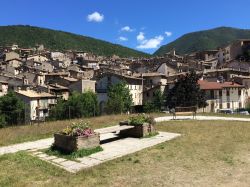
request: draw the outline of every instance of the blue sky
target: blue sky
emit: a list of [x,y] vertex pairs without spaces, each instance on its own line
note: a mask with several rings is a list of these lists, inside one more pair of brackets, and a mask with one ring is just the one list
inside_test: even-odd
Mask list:
[[201,30],[222,26],[227,26],[250,29],[250,19],[249,8],[250,0],[184,0],[10,0],[1,0],[0,25],[13,25],[20,24],[37,26],[66,31],[96,38],[119,44],[145,52],[152,53],[162,45],[171,42],[186,33]]

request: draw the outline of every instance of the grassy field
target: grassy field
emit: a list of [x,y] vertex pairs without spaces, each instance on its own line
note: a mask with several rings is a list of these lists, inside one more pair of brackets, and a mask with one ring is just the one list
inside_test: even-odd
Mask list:
[[[170,132],[181,133],[182,136],[174,140],[160,144],[151,148],[111,161],[105,163],[90,169],[75,174],[71,174],[52,165],[30,156],[26,153],[22,152],[15,154],[9,154],[0,157],[0,186],[100,186],[174,186],[249,186],[250,182],[250,126],[249,122],[219,121],[178,121],[164,122],[157,125],[159,130]],[[117,121],[123,118],[116,116]],[[99,127],[97,122],[95,127]]]

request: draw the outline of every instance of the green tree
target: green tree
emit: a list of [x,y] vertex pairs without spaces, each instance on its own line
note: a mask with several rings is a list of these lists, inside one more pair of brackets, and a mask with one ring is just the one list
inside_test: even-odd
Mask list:
[[133,103],[132,96],[130,93],[130,91],[126,84],[124,82],[120,82],[109,87],[108,90],[108,99],[106,107],[107,112],[110,113],[116,114],[117,113],[121,113],[125,112],[130,111],[131,107]]
[[155,107],[155,111],[158,112],[156,111],[161,111],[161,109],[164,103],[164,96],[160,89],[159,89],[154,92],[153,103]]
[[50,110],[50,114],[49,118],[52,120],[60,120],[68,118],[65,116],[67,116],[66,111],[66,103],[63,99],[59,99],[57,102],[56,106],[52,108],[51,112]]
[[153,102],[149,101],[146,101],[143,107],[143,111],[147,113],[150,113],[155,112],[155,104],[154,106]]
[[173,88],[168,91],[166,99],[166,103],[169,108],[180,107],[185,107],[196,106],[200,108],[203,107],[207,106],[206,100],[205,97],[205,93],[204,91],[200,89],[200,87],[198,83],[199,77],[194,71],[189,72],[187,75],[182,77],[178,80]]
[[154,112],[158,112],[162,110],[161,109],[164,104],[164,96],[160,89],[159,89],[154,92],[152,101],[147,101],[143,107],[143,110],[148,113]]
[[59,100],[56,106],[52,109],[50,118],[58,120],[59,119],[69,119],[85,117],[89,117],[93,116],[98,115],[98,104],[97,95],[91,91],[86,91],[88,92],[82,93],[75,92],[69,97],[68,101]]
[[9,92],[8,94],[2,97],[0,97],[0,107],[1,121],[2,123],[6,122],[7,125],[11,125],[22,124],[24,123],[24,119],[25,105],[23,101],[17,97],[15,93],[13,92]]
[[7,124],[5,118],[5,116],[4,115],[0,115],[0,128],[2,128],[6,126]]

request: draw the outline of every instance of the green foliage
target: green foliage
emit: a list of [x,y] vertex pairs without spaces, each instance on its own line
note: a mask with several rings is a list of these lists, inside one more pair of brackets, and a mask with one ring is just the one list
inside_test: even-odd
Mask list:
[[140,115],[130,117],[129,120],[129,124],[132,125],[142,125],[144,123],[154,124],[156,123],[153,117],[151,116],[150,116],[143,114],[138,114]]
[[70,118],[74,118],[89,117],[94,116],[98,114],[98,104],[97,95],[94,93],[90,91],[80,94],[81,93],[73,93],[71,97],[69,99],[66,104],[66,109],[67,107],[70,113]]
[[143,107],[143,111],[147,113],[150,113],[155,112],[155,106],[153,102],[147,101],[146,101]]
[[175,49],[177,53],[181,54],[185,54],[194,52],[198,51],[216,49],[219,47],[222,47],[238,39],[249,39],[250,37],[250,30],[246,30],[227,27],[218,27],[220,28],[215,28],[215,29],[202,31],[186,34],[174,41],[168,44],[163,46],[153,54],[156,55],[163,55],[173,49]]
[[63,99],[59,99],[57,102],[56,106],[52,108],[52,111],[51,109],[49,119],[52,120],[60,120],[67,119],[68,115],[69,116],[67,112],[66,103]]
[[181,77],[176,83],[174,87],[168,91],[167,96],[167,105],[169,108],[180,107],[185,107],[196,106],[200,108],[203,107],[207,106],[207,104],[205,98],[205,94],[203,90],[201,90],[199,85],[198,84],[198,80],[199,78],[197,74],[193,71],[191,72],[185,76]]
[[50,148],[44,151],[45,153],[51,156],[55,156],[71,160],[75,160],[76,158],[80,158],[85,157],[98,152],[103,151],[103,148],[99,146],[94,148],[88,149],[82,149],[71,153],[67,153],[57,149],[56,148],[53,144]]
[[164,104],[164,96],[162,92],[160,91],[162,90],[156,90],[154,93],[153,100],[151,101],[147,101],[143,107],[143,110],[148,113],[157,112],[161,111],[161,109]]
[[142,138],[149,138],[159,135],[159,132],[148,132],[150,133]]
[[2,128],[6,126],[7,124],[5,118],[5,116],[4,115],[0,115],[0,128]]
[[15,93],[13,92],[9,92],[7,95],[0,97],[0,113],[1,117],[0,122],[5,125],[11,125],[22,124],[24,123],[25,115],[24,116],[25,109],[25,105],[23,101],[17,97]]
[[81,136],[88,137],[93,135],[96,133],[89,127],[88,123],[81,121],[77,123],[73,122],[71,126],[68,126],[59,133],[61,133],[65,135],[72,136]]
[[51,114],[51,119],[59,120],[64,119],[71,119],[85,117],[91,117],[97,115],[98,115],[99,111],[98,110],[98,104],[97,95],[91,91],[88,91],[84,93],[79,93],[75,92],[69,97],[68,101],[59,100],[57,105],[52,109]]
[[93,53],[97,55],[110,56],[117,55],[121,57],[132,57],[151,56],[145,53],[134,50],[120,45],[114,44],[104,41],[88,37],[74,34],[66,32],[58,31],[36,27],[18,25],[20,26],[0,26],[0,45],[10,45],[15,43],[22,47],[33,47],[37,44],[44,44],[47,49],[54,50],[79,50]]
[[121,83],[118,83],[109,87],[107,95],[108,95],[108,99],[106,107],[107,112],[109,113],[116,114],[125,112],[130,111],[131,107],[133,103],[132,98],[132,94],[131,96],[130,91],[126,84],[123,82],[119,82]]

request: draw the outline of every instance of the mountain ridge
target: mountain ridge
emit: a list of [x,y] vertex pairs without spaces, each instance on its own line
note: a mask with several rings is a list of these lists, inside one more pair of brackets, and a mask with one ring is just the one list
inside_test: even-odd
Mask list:
[[226,27],[222,26],[223,27],[218,27],[213,29],[209,29],[200,31],[197,31],[185,34],[175,40],[174,41],[160,47],[154,54],[155,55],[163,55],[168,52],[174,49],[175,49],[177,53],[182,54],[186,54],[198,51],[215,49],[219,47],[222,47],[238,39],[250,39],[250,29],[243,29],[230,27]]
[[22,47],[33,47],[37,44],[44,44],[47,49],[54,50],[79,50],[93,53],[97,55],[109,56],[116,55],[123,57],[140,57],[151,56],[149,54],[126,47],[121,45],[90,37],[63,31],[59,30],[56,30],[34,26],[26,25],[10,25],[6,26],[0,26],[0,45],[7,45],[15,43]]

